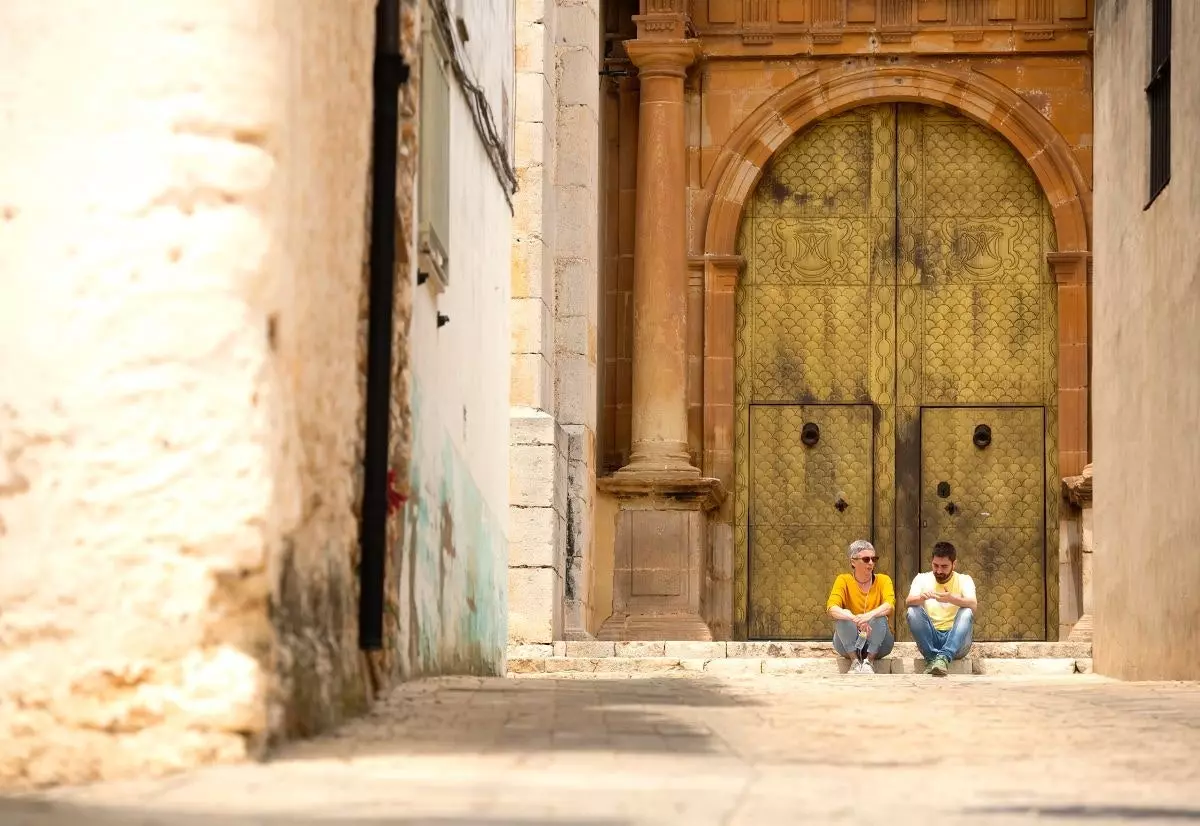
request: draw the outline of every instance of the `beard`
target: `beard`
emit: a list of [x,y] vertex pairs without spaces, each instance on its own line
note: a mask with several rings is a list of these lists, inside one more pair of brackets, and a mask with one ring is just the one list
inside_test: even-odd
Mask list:
[[940,584],[945,584],[952,576],[954,572],[952,570],[944,574],[934,572],[935,580]]

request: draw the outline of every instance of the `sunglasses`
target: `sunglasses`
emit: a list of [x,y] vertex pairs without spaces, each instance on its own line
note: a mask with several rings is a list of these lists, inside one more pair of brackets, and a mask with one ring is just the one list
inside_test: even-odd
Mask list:
[[877,561],[878,557],[874,556],[861,556],[853,558],[860,562],[872,564]]

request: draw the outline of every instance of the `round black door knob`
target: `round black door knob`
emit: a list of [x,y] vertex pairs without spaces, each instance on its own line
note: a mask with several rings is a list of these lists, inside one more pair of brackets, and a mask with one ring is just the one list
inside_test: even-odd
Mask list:
[[820,429],[814,422],[807,422],[802,427],[801,436],[801,440],[804,445],[811,447],[818,443],[820,436]]
[[974,445],[979,449],[983,449],[989,446],[992,440],[992,432],[990,426],[984,424],[980,424],[975,427],[972,439]]

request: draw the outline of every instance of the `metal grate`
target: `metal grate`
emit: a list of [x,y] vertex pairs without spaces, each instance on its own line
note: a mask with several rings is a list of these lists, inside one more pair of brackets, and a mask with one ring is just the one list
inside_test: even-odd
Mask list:
[[1171,0],[1152,0],[1152,32],[1150,81],[1146,88],[1150,120],[1149,203],[1153,202],[1170,181],[1170,105],[1171,87],[1170,64],[1171,40]]

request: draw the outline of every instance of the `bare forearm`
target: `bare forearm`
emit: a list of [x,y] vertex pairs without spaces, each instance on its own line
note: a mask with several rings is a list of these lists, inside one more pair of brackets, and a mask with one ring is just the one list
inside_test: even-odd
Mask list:
[[839,606],[830,606],[827,610],[829,616],[835,620],[845,620],[854,622],[857,618],[851,611]]
[[923,595],[911,595],[906,598],[906,606],[913,607],[922,606],[927,598]]

